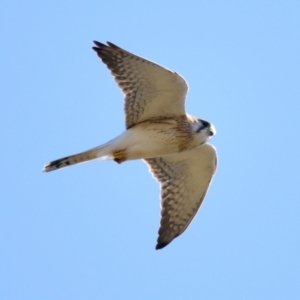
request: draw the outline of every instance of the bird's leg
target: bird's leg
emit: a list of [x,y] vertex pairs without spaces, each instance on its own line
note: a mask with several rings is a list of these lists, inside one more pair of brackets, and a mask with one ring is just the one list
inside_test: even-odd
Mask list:
[[116,162],[119,164],[120,164],[126,160],[126,149],[122,149],[122,150],[115,151],[113,154],[114,160]]

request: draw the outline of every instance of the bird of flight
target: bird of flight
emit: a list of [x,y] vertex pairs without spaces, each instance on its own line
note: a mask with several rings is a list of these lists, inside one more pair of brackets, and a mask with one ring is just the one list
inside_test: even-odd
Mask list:
[[105,45],[94,40],[95,45],[93,49],[111,72],[119,86],[125,95],[124,104],[126,120],[126,130],[119,136],[102,145],[86,151],[49,162],[44,167],[44,171],[47,172],[98,158],[112,159],[119,164],[128,160],[143,159],[149,167],[150,171],[160,184],[161,194],[161,219],[156,248],[160,250],[185,231],[196,214],[204,198],[216,169],[217,157],[215,148],[206,142],[216,133],[213,125],[206,121],[185,113],[185,99],[188,89],[186,81],[178,74],[150,61],[135,55],[109,42]]

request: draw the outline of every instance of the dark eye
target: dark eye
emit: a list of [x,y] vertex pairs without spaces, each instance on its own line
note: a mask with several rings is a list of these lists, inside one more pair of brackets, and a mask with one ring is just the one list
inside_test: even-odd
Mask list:
[[198,133],[202,130],[210,126],[210,123],[206,121],[202,120],[199,120],[199,125],[200,125],[198,129],[195,131]]

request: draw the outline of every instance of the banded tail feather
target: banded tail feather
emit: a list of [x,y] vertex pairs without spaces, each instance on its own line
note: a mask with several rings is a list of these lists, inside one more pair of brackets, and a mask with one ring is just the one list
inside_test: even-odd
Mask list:
[[48,172],[62,168],[72,165],[85,162],[88,161],[102,157],[106,157],[111,158],[111,148],[112,144],[113,143],[109,142],[105,144],[89,150],[76,154],[69,156],[64,157],[50,162],[45,165],[44,166],[43,170],[44,172]]
[[52,161],[45,165],[43,171],[48,172],[62,168],[75,164],[84,162],[95,159],[99,157],[98,155],[99,151],[95,150],[90,150],[88,151],[73,155],[62,158]]

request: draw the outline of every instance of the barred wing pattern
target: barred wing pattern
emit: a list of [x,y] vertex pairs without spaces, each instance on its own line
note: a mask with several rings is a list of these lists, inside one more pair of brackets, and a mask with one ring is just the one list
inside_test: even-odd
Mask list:
[[151,173],[161,183],[161,220],[156,249],[160,249],[166,246],[175,238],[185,231],[196,214],[204,198],[216,169],[217,161],[216,149],[210,144],[205,144],[192,150],[157,158],[145,159],[150,168]]
[[141,122],[158,117],[173,117],[185,115],[184,101],[188,88],[187,84],[183,78],[175,72],[173,72],[150,61],[135,55],[109,42],[106,45],[96,41],[93,41],[97,47],[92,47],[101,59],[111,71],[118,85],[122,90],[125,95],[125,101],[126,127],[127,129]]

